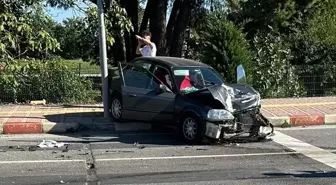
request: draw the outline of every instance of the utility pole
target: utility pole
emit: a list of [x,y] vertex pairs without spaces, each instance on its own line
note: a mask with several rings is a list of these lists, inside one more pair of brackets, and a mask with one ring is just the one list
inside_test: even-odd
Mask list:
[[101,74],[102,82],[103,102],[104,112],[104,116],[105,118],[109,117],[109,97],[108,78],[108,73],[107,60],[106,41],[105,28],[104,19],[104,15],[103,0],[97,0],[98,9],[99,27],[99,38],[100,58]]

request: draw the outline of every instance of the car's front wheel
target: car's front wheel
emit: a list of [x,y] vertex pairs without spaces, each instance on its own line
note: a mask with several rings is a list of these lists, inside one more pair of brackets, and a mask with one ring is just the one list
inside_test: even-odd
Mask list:
[[181,134],[185,141],[193,143],[200,143],[203,138],[203,132],[204,130],[202,122],[201,124],[201,119],[197,116],[190,114],[185,116],[181,119],[181,124],[180,128]]
[[114,95],[113,97],[112,95],[111,106],[111,111],[112,117],[114,121],[121,121],[122,115],[122,102],[120,96],[116,95]]

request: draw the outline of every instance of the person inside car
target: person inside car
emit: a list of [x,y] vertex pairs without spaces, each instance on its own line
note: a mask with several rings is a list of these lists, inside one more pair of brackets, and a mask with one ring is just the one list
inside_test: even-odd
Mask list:
[[187,92],[191,92],[199,90],[201,88],[200,86],[199,75],[200,75],[198,71],[193,70],[189,70],[189,75],[186,75],[184,79],[181,83],[180,87],[180,91],[187,93]]

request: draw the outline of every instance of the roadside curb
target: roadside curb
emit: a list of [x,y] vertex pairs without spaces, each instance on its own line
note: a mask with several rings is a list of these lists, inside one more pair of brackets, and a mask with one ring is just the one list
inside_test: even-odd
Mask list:
[[100,129],[101,130],[109,130],[114,131],[114,125],[112,122],[106,121],[97,121],[89,123],[81,122],[83,123],[77,122],[45,122],[41,121],[43,122],[10,122],[0,123],[0,134],[42,134],[46,133],[51,134],[72,133],[87,129],[90,130]]
[[325,115],[324,120],[326,125],[331,125],[336,124],[336,114],[331,114],[329,115]]
[[315,115],[293,115],[289,116],[273,117],[267,117],[269,120],[274,126],[275,127],[289,127],[304,126],[323,125],[332,125],[336,124],[336,114],[330,115],[326,115],[319,114]]
[[41,122],[7,122],[3,124],[3,134],[35,134],[42,133],[42,126]]
[[288,116],[282,116],[280,117],[267,117],[268,120],[272,123],[274,127],[280,127],[284,124],[286,123],[290,123],[290,117]]
[[[72,133],[77,132],[84,129],[94,130],[94,129],[115,131],[119,132],[128,131],[146,131],[151,130],[151,125],[147,123],[137,123],[133,122],[125,123],[112,123],[111,119],[101,118],[97,118],[93,120],[91,118],[87,121],[58,122],[43,121],[37,122],[10,122],[0,123],[0,134],[27,134],[50,133],[55,134],[68,133]],[[267,117],[272,124],[276,127],[295,127],[302,126],[325,125],[336,125],[336,114],[330,114],[326,115],[295,115],[287,116],[271,117]]]

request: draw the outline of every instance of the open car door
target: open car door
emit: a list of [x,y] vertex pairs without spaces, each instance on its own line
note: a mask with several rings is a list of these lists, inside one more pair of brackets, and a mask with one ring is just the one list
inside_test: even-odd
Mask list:
[[123,119],[129,119],[141,121],[153,121],[170,120],[170,118],[173,118],[174,100],[175,95],[164,85],[160,83],[158,79],[149,71],[145,68],[137,64],[125,63],[119,63],[119,68],[121,84],[121,88],[122,102],[123,106],[122,111]]

